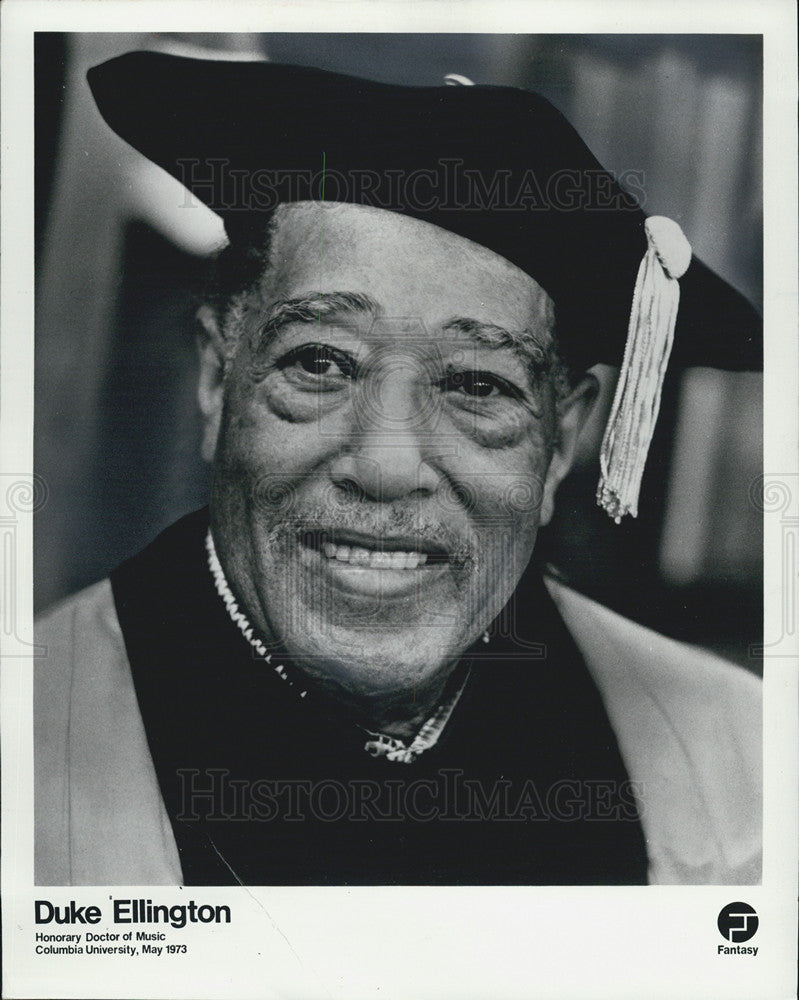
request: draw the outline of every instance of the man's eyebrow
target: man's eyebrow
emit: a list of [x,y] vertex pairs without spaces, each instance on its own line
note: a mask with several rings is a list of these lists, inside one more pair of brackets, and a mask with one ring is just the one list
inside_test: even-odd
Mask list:
[[527,329],[518,332],[509,330],[497,324],[488,323],[467,317],[453,317],[443,324],[442,331],[446,333],[464,334],[480,344],[492,348],[510,347],[520,354],[535,376],[549,373],[552,363],[552,351],[544,345]]
[[263,337],[269,337],[274,335],[290,323],[314,323],[344,315],[374,313],[379,311],[378,303],[367,294],[356,292],[330,292],[326,293],[313,293],[297,297],[277,300],[269,308],[265,322],[261,329]]

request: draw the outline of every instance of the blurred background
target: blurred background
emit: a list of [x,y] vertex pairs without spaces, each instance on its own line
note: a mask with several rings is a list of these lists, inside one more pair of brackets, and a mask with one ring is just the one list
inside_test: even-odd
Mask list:
[[[225,242],[220,221],[207,209],[182,210],[183,188],[109,131],[93,105],[84,76],[89,67],[122,52],[145,48],[198,56],[300,63],[396,83],[431,85],[456,72],[476,82],[521,86],[543,93],[567,116],[603,165],[617,174],[634,170],[643,181],[645,211],[677,219],[699,256],[762,308],[762,56],[760,36],[399,34],[41,34],[36,35],[36,340],[35,469],[50,491],[35,523],[35,603],[38,611],[105,574],[180,516],[207,503],[208,473],[199,456],[199,425],[195,401],[194,312],[210,255]],[[585,437],[575,470],[560,490],[557,517],[542,540],[545,555],[582,592],[664,633],[708,646],[757,671],[748,647],[762,636],[762,530],[760,510],[749,500],[762,460],[762,377],[753,373],[733,374],[698,368],[667,380],[659,423],[643,483],[639,520],[616,526],[595,505],[599,441],[614,387],[614,370],[599,368],[603,400]]]

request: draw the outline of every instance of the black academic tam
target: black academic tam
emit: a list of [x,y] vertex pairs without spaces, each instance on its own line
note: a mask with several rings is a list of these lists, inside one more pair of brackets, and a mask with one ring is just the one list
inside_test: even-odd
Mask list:
[[[269,63],[191,59],[154,52],[132,52],[90,69],[89,83],[103,118],[121,137],[184,184],[223,218],[230,239],[241,241],[276,204],[310,199],[369,205],[419,218],[483,245],[530,274],[555,301],[560,347],[572,365],[584,367],[600,362],[619,366],[624,354],[636,275],[647,246],[646,217],[633,198],[605,171],[570,124],[544,97],[521,89],[491,86],[410,87],[374,82],[310,68]],[[762,365],[762,321],[749,302],[695,257],[682,277],[671,364],[754,370]]]

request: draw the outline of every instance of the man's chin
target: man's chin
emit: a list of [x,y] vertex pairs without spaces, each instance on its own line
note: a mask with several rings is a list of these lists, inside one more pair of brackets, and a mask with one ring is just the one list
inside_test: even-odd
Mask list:
[[286,641],[287,651],[295,665],[327,692],[358,702],[374,699],[386,702],[394,698],[401,699],[414,691],[420,693],[439,684],[459,658],[457,650],[462,644],[451,636],[443,637],[440,628],[406,627],[347,629],[338,628],[318,632],[312,626],[299,641]]
[[291,661],[319,685],[359,699],[387,700],[438,686],[474,639],[474,623],[485,619],[489,609],[484,595],[476,591],[473,566],[456,566],[447,560],[429,560],[427,565],[369,566],[333,559],[294,544],[293,538],[283,540],[284,546],[272,548],[260,574],[262,579],[281,582],[261,592],[260,603],[272,634],[281,641]]

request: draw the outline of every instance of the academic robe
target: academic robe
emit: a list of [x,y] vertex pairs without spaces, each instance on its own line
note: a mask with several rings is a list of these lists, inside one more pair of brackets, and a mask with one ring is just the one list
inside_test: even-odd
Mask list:
[[462,695],[437,744],[410,764],[366,754],[364,733],[310,693],[300,698],[297,672],[286,659],[288,681],[255,656],[215,591],[204,550],[207,510],[179,521],[113,575],[61,604],[40,620],[36,640],[47,647],[35,675],[35,880],[40,885],[83,884],[746,884],[760,881],[761,803],[761,685],[752,675],[705,652],[658,635],[587,599],[531,565],[509,604],[489,630],[490,641],[466,651],[456,677],[465,680]]

